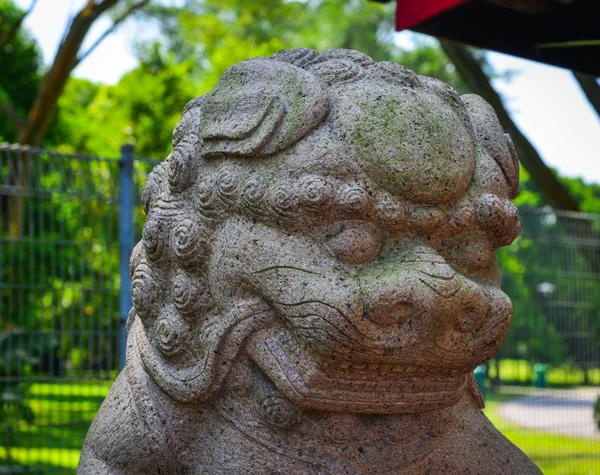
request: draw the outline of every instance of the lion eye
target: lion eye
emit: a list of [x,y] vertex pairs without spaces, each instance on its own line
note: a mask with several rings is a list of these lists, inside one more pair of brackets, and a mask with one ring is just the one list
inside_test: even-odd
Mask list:
[[478,197],[475,201],[475,219],[480,227],[494,243],[498,247],[506,246],[513,242],[520,230],[520,225],[518,211],[516,207],[509,201],[490,194],[485,194]]
[[484,233],[473,233],[466,235],[460,235],[445,241],[441,243],[437,250],[451,266],[470,278],[481,279],[488,281],[495,284],[499,277],[496,256],[496,248]]
[[381,237],[379,231],[373,224],[360,221],[346,221],[333,224],[326,236],[328,246],[335,256],[345,263],[355,265],[366,263],[373,259],[377,254],[379,250],[381,242]]
[[444,256],[449,261],[457,266],[464,271],[476,271],[488,267],[495,256],[495,250],[486,239],[469,238],[463,237],[454,239],[449,246],[441,251]]

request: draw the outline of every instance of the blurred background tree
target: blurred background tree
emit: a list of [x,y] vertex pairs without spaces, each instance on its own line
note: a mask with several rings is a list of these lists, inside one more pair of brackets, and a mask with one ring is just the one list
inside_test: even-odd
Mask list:
[[37,43],[28,31],[20,27],[27,13],[16,7],[12,0],[0,0],[0,72],[0,102],[2,114],[0,116],[0,141],[7,141],[14,142],[18,141],[18,129],[21,118],[25,116],[32,105],[37,90],[41,82],[42,58]]

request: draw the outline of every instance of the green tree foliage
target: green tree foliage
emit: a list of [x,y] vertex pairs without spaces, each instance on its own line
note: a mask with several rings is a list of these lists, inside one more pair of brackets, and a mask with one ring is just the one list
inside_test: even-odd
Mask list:
[[[0,104],[6,98],[11,98],[14,108],[19,115],[25,116],[32,104],[41,81],[42,57],[36,42],[28,31],[20,28],[13,37],[5,44],[0,52]],[[0,0],[0,37],[7,33],[10,28],[24,12],[16,6],[13,0]],[[12,122],[8,118],[6,113],[0,113],[0,142],[5,141],[16,142],[18,132]]]
[[[587,183],[581,178],[564,177],[559,175],[558,171],[554,170],[555,174],[567,189],[572,196],[576,199],[582,212],[600,214],[600,184],[594,183]],[[530,207],[543,207],[548,205],[541,194],[539,193],[531,179],[530,175],[525,169],[521,167],[520,175],[521,179],[518,197],[513,202],[519,207],[523,206]]]
[[196,88],[189,78],[193,73],[191,61],[175,63],[168,54],[162,56],[157,50],[152,58],[146,58],[138,68],[124,75],[116,85],[95,85],[83,80],[72,80],[59,103],[59,114],[57,123],[61,131],[61,137],[55,148],[70,152],[82,152],[111,157],[116,154],[123,143],[134,142],[137,155],[163,159],[169,153],[172,131],[186,103],[196,95]]

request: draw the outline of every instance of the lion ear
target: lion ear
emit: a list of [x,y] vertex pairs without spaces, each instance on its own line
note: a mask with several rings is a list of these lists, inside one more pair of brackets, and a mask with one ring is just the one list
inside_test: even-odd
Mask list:
[[330,107],[329,93],[324,85],[313,75],[293,65],[263,58],[255,58],[235,65],[227,70],[213,90],[203,98],[200,129],[201,151],[207,157],[223,154],[246,156],[262,156],[278,152],[298,141],[325,119]]
[[203,140],[203,153],[207,156],[218,154],[249,155],[257,154],[273,136],[284,117],[285,109],[278,97],[258,96],[250,94],[238,94],[233,97],[218,98],[218,96],[205,100],[205,118],[208,114],[206,125],[202,130],[201,136]]
[[509,135],[505,134],[495,112],[490,104],[488,104],[482,97],[472,94],[460,96],[472,119],[477,137],[484,149],[494,160],[498,165],[502,172],[506,180],[508,187],[508,198],[515,198],[518,192],[519,184],[519,164],[516,151],[513,143]]

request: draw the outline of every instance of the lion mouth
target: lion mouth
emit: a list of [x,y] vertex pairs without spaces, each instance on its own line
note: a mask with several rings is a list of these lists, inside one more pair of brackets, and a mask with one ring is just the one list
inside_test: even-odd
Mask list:
[[398,380],[409,381],[430,381],[434,379],[441,382],[446,381],[453,381],[458,377],[466,374],[473,370],[473,367],[453,368],[449,368],[426,366],[422,365],[418,366],[409,366],[393,364],[365,363],[343,363],[331,368],[331,372],[339,373],[343,375],[343,379],[351,381],[373,380],[390,381]]
[[302,408],[323,411],[379,414],[424,412],[453,405],[461,398],[467,387],[467,377],[473,367],[451,368],[364,363],[322,364],[314,362],[302,347],[294,343],[292,337],[280,329],[270,328],[254,334],[248,342],[248,354],[283,394]]

